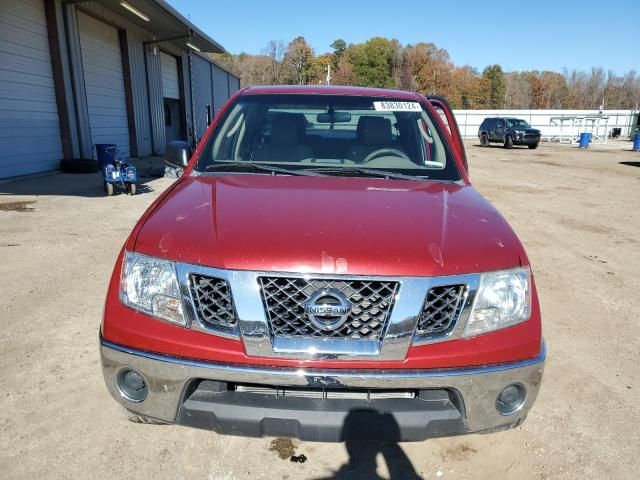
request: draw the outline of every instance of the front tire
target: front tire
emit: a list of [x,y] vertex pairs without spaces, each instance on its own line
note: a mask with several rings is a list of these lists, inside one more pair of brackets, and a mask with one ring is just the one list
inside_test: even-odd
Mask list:
[[505,138],[504,145],[505,148],[510,149],[513,147],[513,140],[511,136],[509,135],[508,134]]
[[130,195],[136,195],[137,187],[135,183],[130,183],[129,186],[129,191]]
[[104,188],[107,195],[108,196],[113,196],[114,192],[114,187],[113,183],[109,182],[104,182]]
[[480,139],[480,143],[482,147],[487,147],[489,146],[489,142],[488,137],[486,134],[482,134]]
[[534,143],[536,144],[530,144],[529,143],[528,148],[533,150],[534,149],[538,148],[539,143]]

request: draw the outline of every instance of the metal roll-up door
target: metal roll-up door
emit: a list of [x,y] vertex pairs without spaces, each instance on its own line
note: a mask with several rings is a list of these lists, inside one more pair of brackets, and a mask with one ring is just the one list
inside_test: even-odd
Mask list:
[[183,120],[181,117],[181,107],[180,102],[181,94],[177,58],[164,52],[160,52],[160,62],[164,113],[165,129],[165,138],[167,143],[177,139],[186,140],[186,136],[183,130]]
[[0,1],[0,146],[0,178],[5,178],[57,169],[63,155],[48,38],[43,0],[21,0],[13,2]]
[[160,51],[161,69],[163,98],[180,99],[180,94],[178,74],[178,63],[176,57]]
[[125,87],[119,37],[117,29],[83,13],[78,11],[78,21],[86,97],[88,110],[92,144],[109,143],[117,145],[119,154],[126,158],[130,156],[130,148]]
[[213,79],[214,103],[214,113],[217,113],[220,108],[222,107],[229,97],[229,86],[228,73],[224,70],[215,65],[212,65]]
[[229,94],[232,95],[237,91],[240,89],[240,79],[232,75],[229,75]]
[[192,95],[194,112],[193,113],[194,131],[196,139],[200,140],[207,128],[207,105],[213,106],[212,89],[212,79],[211,64],[206,60],[196,55],[191,55],[191,73],[192,77],[191,81],[193,89]]

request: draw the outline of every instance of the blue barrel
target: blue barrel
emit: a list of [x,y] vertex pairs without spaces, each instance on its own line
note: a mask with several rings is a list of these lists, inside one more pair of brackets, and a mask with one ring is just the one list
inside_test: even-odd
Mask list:
[[640,133],[636,133],[634,137],[633,150],[637,152],[640,151]]
[[106,164],[114,164],[117,148],[117,144],[95,144],[97,158],[100,168],[103,169]]
[[579,148],[584,149],[588,148],[589,144],[590,143],[592,134],[584,132],[580,134],[579,147]]

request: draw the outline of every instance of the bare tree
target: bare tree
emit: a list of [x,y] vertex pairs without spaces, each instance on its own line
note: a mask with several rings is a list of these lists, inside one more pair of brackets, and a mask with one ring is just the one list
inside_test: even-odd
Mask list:
[[531,83],[529,80],[529,72],[511,72],[504,75],[505,85],[505,103],[507,108],[526,109],[531,107]]
[[263,51],[263,53],[270,58],[271,62],[269,70],[270,72],[270,83],[275,85],[283,83],[282,82],[283,59],[285,51],[285,46],[283,41],[279,40],[280,41],[270,40]]
[[595,67],[591,69],[591,73],[586,82],[586,99],[588,103],[586,107],[589,108],[596,108],[601,105],[604,97],[606,78],[606,74],[603,68],[599,67]]
[[284,63],[289,83],[301,85],[307,84],[311,74],[312,65],[313,51],[304,38],[301,35],[290,42],[284,55]]

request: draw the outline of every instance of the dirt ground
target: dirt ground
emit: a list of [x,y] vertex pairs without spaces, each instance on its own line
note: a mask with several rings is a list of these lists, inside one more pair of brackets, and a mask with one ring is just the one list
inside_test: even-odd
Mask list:
[[541,301],[548,356],[543,388],[525,425],[507,432],[389,445],[359,445],[347,452],[345,445],[218,436],[214,433],[174,426],[129,424],[104,386],[98,359],[98,330],[105,291],[116,255],[137,218],[170,181],[145,177],[141,195],[104,198],[98,176],[61,174],[0,185],[0,365],[2,388],[0,399],[0,478],[106,478],[237,479],[357,478],[554,479],[637,479],[640,466],[640,274],[640,154],[604,146],[581,151],[574,147],[543,145],[537,150],[481,148],[470,142],[466,145],[474,185],[500,209],[521,237],[534,268]]

